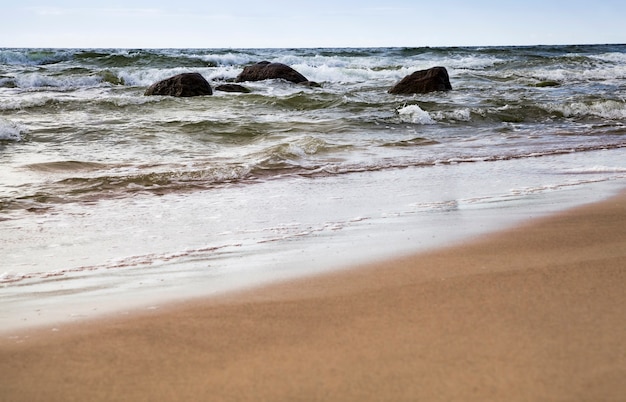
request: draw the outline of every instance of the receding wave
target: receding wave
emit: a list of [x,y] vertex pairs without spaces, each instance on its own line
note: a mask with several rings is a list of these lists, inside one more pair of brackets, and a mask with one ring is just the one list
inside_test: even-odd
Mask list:
[[[131,173],[135,168],[125,167],[126,174],[97,174],[100,165],[75,161],[29,165],[29,168],[50,172],[62,170],[66,173],[96,172],[91,176],[70,177],[40,186],[31,193],[14,199],[0,198],[0,210],[26,209],[30,207],[34,210],[58,203],[94,201],[101,199],[122,197],[138,193],[166,194],[174,192],[184,193],[190,191],[205,190],[220,185],[236,183],[249,183],[295,176],[318,177],[413,167],[426,167],[482,162],[494,162],[614,149],[626,148],[626,142],[606,145],[581,145],[565,148],[555,148],[531,152],[511,152],[499,154],[469,155],[454,156],[444,159],[435,157],[427,158],[381,159],[357,162],[346,158],[345,147],[329,145],[314,138],[307,138],[295,143],[279,144],[248,156],[249,163],[236,165],[206,166],[196,168],[180,167],[176,169],[146,173]],[[440,144],[435,141],[423,138],[380,144],[386,147],[413,147],[422,148]],[[624,167],[593,167],[590,172],[596,172],[600,169],[614,173],[623,171]],[[311,158],[311,154],[319,157]]]
[[103,169],[107,166],[104,164],[94,162],[74,161],[56,161],[54,162],[37,163],[24,165],[23,167],[31,170],[43,172],[71,172],[86,171]]
[[425,146],[439,144],[439,142],[429,138],[416,137],[411,139],[395,141],[384,143],[383,146],[392,147],[406,147],[421,146]]
[[117,269],[152,265],[156,263],[162,264],[172,261],[202,257],[218,253],[241,246],[241,244],[235,243],[189,249],[182,251],[166,253],[131,256],[111,261],[107,263],[99,265],[89,265],[52,271],[32,272],[25,273],[9,272],[0,273],[0,284],[14,284],[26,281],[33,283],[38,282],[58,281],[73,276],[101,270]]

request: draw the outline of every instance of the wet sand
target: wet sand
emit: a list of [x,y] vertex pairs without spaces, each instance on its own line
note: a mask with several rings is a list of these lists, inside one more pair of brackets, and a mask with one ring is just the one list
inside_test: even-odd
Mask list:
[[508,231],[488,235],[457,246],[329,274],[305,278],[217,298],[192,300],[183,304],[124,317],[115,317],[30,331],[0,338],[0,401],[154,401],[307,401],[311,400],[364,401],[497,401],[619,401],[626,393],[626,193],[618,197],[531,222]]

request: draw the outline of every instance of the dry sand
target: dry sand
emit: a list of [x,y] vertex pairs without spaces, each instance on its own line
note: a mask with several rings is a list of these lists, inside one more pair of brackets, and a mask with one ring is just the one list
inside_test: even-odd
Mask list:
[[46,328],[18,338],[0,338],[0,401],[384,401],[625,401],[626,393],[626,194],[605,202],[586,206],[458,246],[373,265],[270,286],[221,298],[191,301],[185,304],[123,318],[112,318],[61,327],[56,333]]

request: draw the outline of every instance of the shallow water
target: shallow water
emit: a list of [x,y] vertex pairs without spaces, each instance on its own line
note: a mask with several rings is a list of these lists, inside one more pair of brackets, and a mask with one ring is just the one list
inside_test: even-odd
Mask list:
[[[0,49],[0,287],[0,326],[9,327],[60,320],[194,296],[200,296],[444,245],[577,204],[599,200],[623,188],[626,177],[626,45],[480,48],[183,50],[126,50]],[[235,77],[245,65],[263,60],[276,61],[291,65],[323,88],[302,87],[279,81],[244,83],[252,94],[219,93],[199,98],[144,97],[143,92],[153,82],[180,72],[199,71],[213,84]],[[407,73],[439,64],[449,69],[453,91],[411,96],[391,96],[386,91]]]

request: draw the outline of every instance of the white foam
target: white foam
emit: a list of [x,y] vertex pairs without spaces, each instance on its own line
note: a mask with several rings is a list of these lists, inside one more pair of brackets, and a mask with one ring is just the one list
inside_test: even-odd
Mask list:
[[197,72],[203,75],[205,78],[210,79],[213,73],[216,77],[215,69],[205,68],[195,68],[179,67],[181,68],[159,69],[145,69],[127,68],[120,70],[117,74],[119,78],[123,80],[126,85],[131,86],[149,86],[155,83],[173,76],[184,73]]
[[97,76],[51,76],[47,74],[35,73],[28,74],[21,74],[16,77],[15,82],[18,87],[24,89],[38,88],[51,87],[64,89],[79,88],[85,88],[97,86],[102,82],[102,78]]
[[614,52],[608,52],[610,53],[606,53],[597,55],[592,55],[588,56],[592,59],[593,59],[615,63],[618,63],[623,65],[626,64],[626,54],[622,53]]
[[432,113],[431,114],[434,119],[439,121],[443,120],[464,121],[471,121],[471,110],[468,108],[464,108],[462,109],[458,109],[450,111],[440,111]]
[[438,61],[439,64],[445,66],[450,69],[464,69],[479,70],[494,66],[496,64],[505,60],[493,56],[473,55],[444,58]]
[[626,173],[626,167],[613,166],[597,165],[593,165],[595,166],[577,168],[565,170],[564,173],[577,174],[592,174],[613,173]]
[[250,63],[255,62],[250,54],[227,53],[222,55],[204,55],[196,56],[200,59],[207,62],[212,63],[218,66],[233,66],[244,65]]
[[0,118],[0,140],[19,141],[22,139],[22,134],[26,132],[26,127],[8,120]]
[[33,107],[39,107],[44,106],[47,102],[55,100],[53,96],[45,96],[34,92],[31,96],[27,97],[4,97],[0,103],[0,111],[7,111],[23,109]]
[[626,119],[626,102],[622,101],[608,100],[603,100],[602,101],[590,102],[592,103],[577,102],[561,105],[553,105],[548,108],[548,110],[561,112],[565,117],[595,116],[607,119],[616,120]]
[[15,282],[22,280],[25,276],[25,275],[21,273],[11,272],[5,272],[1,274],[0,275],[0,283],[4,283]]
[[429,113],[423,110],[417,105],[407,105],[397,110],[400,117],[403,121],[418,124],[423,124],[427,125],[432,124],[436,124],[436,122]]
[[357,83],[372,80],[398,80],[415,71],[433,67],[433,62],[429,60],[410,60],[395,68],[395,62],[393,57],[372,57],[368,56],[360,57],[353,57],[337,55],[327,56],[318,54],[311,56],[285,55],[270,61],[278,62],[288,65],[297,70],[310,80],[320,82]]

